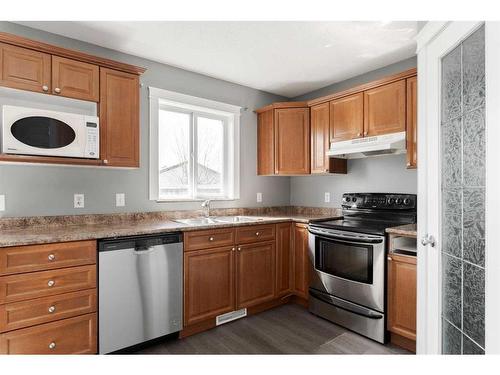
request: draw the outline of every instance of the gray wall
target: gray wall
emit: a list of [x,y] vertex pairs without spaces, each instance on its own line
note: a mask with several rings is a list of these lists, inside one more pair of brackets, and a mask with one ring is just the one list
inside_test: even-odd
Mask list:
[[[148,109],[147,86],[152,86],[228,103],[249,108],[241,115],[241,199],[235,201],[215,202],[214,207],[246,207],[263,205],[288,205],[290,200],[290,187],[289,178],[256,177],[256,116],[252,110],[275,101],[287,100],[285,98],[166,65],[154,62],[64,37],[6,22],[0,22],[0,31],[8,32],[64,47],[74,49],[144,67],[148,69],[141,79],[144,86],[141,90],[141,169],[104,169],[100,168],[26,165],[0,165],[0,194],[6,194],[6,211],[0,213],[0,217],[21,216],[146,211],[152,211],[199,208],[199,203],[158,203],[148,200],[148,165],[149,161],[148,132]],[[73,193],[85,193],[85,209],[73,209]],[[118,191],[126,194],[126,206],[117,208],[115,204],[115,195]],[[256,192],[263,192],[263,203],[256,203]]]
[[[290,200],[292,205],[339,207],[342,193],[347,192],[386,192],[417,193],[417,170],[406,170],[406,155],[394,155],[392,156],[383,156],[372,158],[352,160],[348,161],[348,175],[314,176],[291,177],[291,185]],[[293,100],[307,100],[337,92],[415,67],[418,60],[414,57],[320,89],[295,98]],[[324,203],[324,192],[331,192],[331,203]]]

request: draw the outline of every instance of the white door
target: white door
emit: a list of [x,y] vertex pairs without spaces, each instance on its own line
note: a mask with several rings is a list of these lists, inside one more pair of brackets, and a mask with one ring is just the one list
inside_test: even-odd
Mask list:
[[418,234],[421,241],[418,249],[417,338],[417,353],[442,354],[483,354],[485,350],[485,332],[486,224],[486,129],[485,24],[478,22],[429,22],[418,36],[419,134],[418,188],[419,200]]

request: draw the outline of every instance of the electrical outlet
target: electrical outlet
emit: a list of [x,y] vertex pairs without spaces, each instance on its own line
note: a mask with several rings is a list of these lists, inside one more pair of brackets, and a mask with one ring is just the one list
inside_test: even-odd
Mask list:
[[74,194],[74,208],[84,208],[84,194]]
[[262,202],[263,198],[262,193],[260,192],[258,192],[256,197],[256,201],[259,203]]
[[330,192],[325,192],[324,197],[324,201],[325,203],[329,203],[330,201]]
[[123,193],[116,193],[116,205],[117,207],[121,207],[125,206],[125,194]]
[[5,211],[5,195],[0,195],[0,211]]

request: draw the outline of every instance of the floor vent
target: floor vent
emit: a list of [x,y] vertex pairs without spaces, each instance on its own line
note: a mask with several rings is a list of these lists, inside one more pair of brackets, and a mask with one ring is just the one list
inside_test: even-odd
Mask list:
[[216,324],[217,326],[231,321],[237,320],[237,319],[245,317],[247,314],[247,309],[245,308],[239,310],[220,315],[216,317]]

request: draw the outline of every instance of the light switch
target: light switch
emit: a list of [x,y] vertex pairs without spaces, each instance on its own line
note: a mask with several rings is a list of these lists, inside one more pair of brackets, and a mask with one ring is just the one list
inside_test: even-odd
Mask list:
[[121,207],[125,206],[125,194],[123,193],[116,193],[116,205],[117,207]]
[[0,211],[5,211],[5,195],[0,195]]
[[324,195],[324,201],[325,203],[329,203],[330,201],[330,192],[325,192]]
[[84,208],[84,194],[74,194],[74,208]]
[[256,200],[258,203],[262,202],[262,194],[263,193],[259,192],[257,194]]

